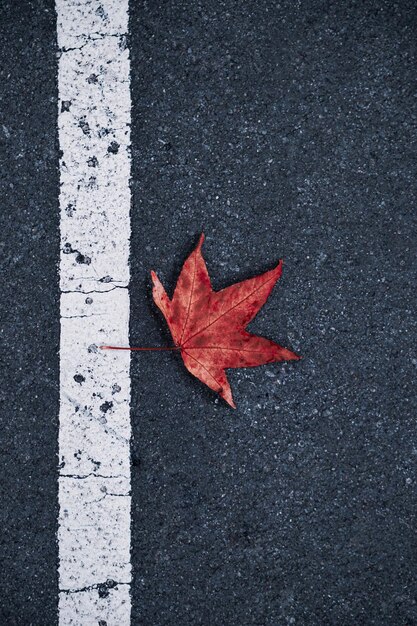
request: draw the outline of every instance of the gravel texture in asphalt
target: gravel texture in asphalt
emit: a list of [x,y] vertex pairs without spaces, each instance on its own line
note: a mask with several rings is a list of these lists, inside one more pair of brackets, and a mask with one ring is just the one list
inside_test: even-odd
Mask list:
[[34,2],[5,0],[0,7],[0,254],[1,280],[0,311],[1,352],[0,419],[0,520],[0,568],[2,572],[2,593],[0,601],[0,625],[5,626],[52,626],[56,623],[57,601],[57,549],[56,538],[58,507],[57,495],[59,376],[59,291],[58,268],[59,255],[58,162],[57,126],[56,29],[53,1]]
[[[237,408],[235,412],[186,372],[179,356],[170,352],[132,354],[132,498],[133,624],[139,626],[357,626],[410,626],[417,623],[415,549],[416,486],[415,317],[412,311],[416,277],[415,264],[416,16],[414,2],[307,2],[131,1],[130,46],[132,61],[132,148],[131,345],[169,345],[167,325],[152,303],[149,272],[153,268],[172,290],[182,264],[203,229],[205,258],[216,290],[264,271],[284,257],[284,275],[250,329],[304,355],[300,362],[229,372]],[[57,606],[57,473],[59,304],[58,273],[59,247],[56,26],[53,1],[6,0],[1,7],[0,78],[2,318],[1,452],[3,592],[0,604],[0,623],[5,626],[54,626]]]
[[133,2],[131,20],[133,124],[133,204],[131,344],[167,345],[171,341],[164,320],[151,301],[149,270],[154,269],[172,290],[182,264],[203,229],[206,235],[204,251],[214,287],[219,289],[272,267],[281,256],[285,274],[250,328],[304,355],[301,362],[229,372],[237,410],[233,410],[187,373],[179,356],[171,353],[135,354],[132,359],[134,624],[196,626],[369,625],[402,626],[417,623],[414,520],[416,512],[416,413],[412,383],[415,376],[415,314],[411,313],[415,279],[415,189],[416,89],[415,52],[416,17],[412,2],[229,2]]

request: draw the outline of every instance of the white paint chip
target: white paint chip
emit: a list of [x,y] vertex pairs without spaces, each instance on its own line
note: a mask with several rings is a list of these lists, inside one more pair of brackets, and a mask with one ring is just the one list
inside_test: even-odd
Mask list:
[[129,309],[130,173],[130,65],[126,39],[128,28],[128,0],[56,0],[58,44],[60,51],[58,74],[59,100],[59,140],[62,153],[60,164],[61,257],[60,266],[61,299],[59,476],[59,626],[126,626],[130,624],[130,589],[131,575],[130,552],[130,357],[128,352],[114,353],[97,349],[102,344],[129,345]]

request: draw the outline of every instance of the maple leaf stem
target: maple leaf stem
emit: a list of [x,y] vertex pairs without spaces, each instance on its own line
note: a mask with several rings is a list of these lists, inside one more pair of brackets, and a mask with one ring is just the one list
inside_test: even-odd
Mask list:
[[180,350],[180,347],[175,346],[171,347],[130,347],[108,346],[100,346],[101,349],[106,350],[116,350],[139,351],[161,351]]

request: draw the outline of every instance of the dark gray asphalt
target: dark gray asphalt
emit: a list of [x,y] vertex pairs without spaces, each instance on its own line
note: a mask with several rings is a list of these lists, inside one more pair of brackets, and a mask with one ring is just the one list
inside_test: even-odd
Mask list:
[[1,573],[0,626],[52,626],[56,623],[57,589],[57,561],[56,538],[58,508],[57,501],[58,396],[59,296],[58,274],[59,242],[56,47],[54,5],[52,1],[3,0],[0,4],[0,248],[1,284],[0,309],[1,346],[0,423],[0,569]]
[[134,2],[131,20],[133,134],[132,344],[162,344],[170,341],[164,322],[151,302],[148,270],[157,269],[165,283],[173,287],[181,266],[203,227],[206,234],[205,257],[216,289],[271,268],[280,256],[285,258],[284,277],[251,328],[305,355],[302,362],[229,373],[238,410],[234,412],[188,374],[174,354],[134,355],[132,368],[134,443],[133,490],[134,624],[146,626],[326,626],[409,626],[417,623],[415,549],[417,413],[411,384],[415,376],[415,319],[412,315],[412,294],[415,290],[416,15],[414,2],[243,2],[186,0]]
[[[304,355],[302,362],[230,372],[237,408],[235,412],[186,372],[179,358],[170,353],[132,355],[133,484],[133,626],[417,626],[415,551],[417,423],[414,383],[416,323],[412,313],[415,272],[416,15],[414,2],[264,2],[132,1],[131,32],[133,119],[131,345],[169,344],[165,323],[151,302],[149,270],[156,269],[166,285],[173,287],[182,263],[204,228],[206,260],[216,289],[268,269],[281,257],[285,258],[284,276],[251,328]],[[57,265],[59,250],[55,15],[52,0],[1,2],[0,90],[2,290],[1,481],[1,555],[4,560],[0,606],[0,626],[55,626],[58,584],[56,568],[58,364],[59,322]]]

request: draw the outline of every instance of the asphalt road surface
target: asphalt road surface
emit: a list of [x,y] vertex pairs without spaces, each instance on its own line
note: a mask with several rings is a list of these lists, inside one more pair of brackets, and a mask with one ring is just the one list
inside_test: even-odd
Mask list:
[[[171,291],[183,262],[204,229],[206,260],[215,290],[257,274],[284,258],[284,275],[250,329],[302,354],[300,362],[229,371],[236,412],[188,374],[175,353],[133,353],[131,364],[132,626],[417,626],[415,540],[417,432],[414,380],[417,363],[415,301],[416,267],[416,11],[414,2],[230,1],[131,1],[129,33],[132,110],[130,341],[132,345],[166,345],[171,341],[164,321],[152,302],[149,272],[154,268]],[[53,1],[2,0],[0,12],[1,269],[1,510],[2,594],[0,600],[0,626],[55,626],[58,622],[58,450],[60,299],[58,268],[60,254],[58,108],[56,16]]]

